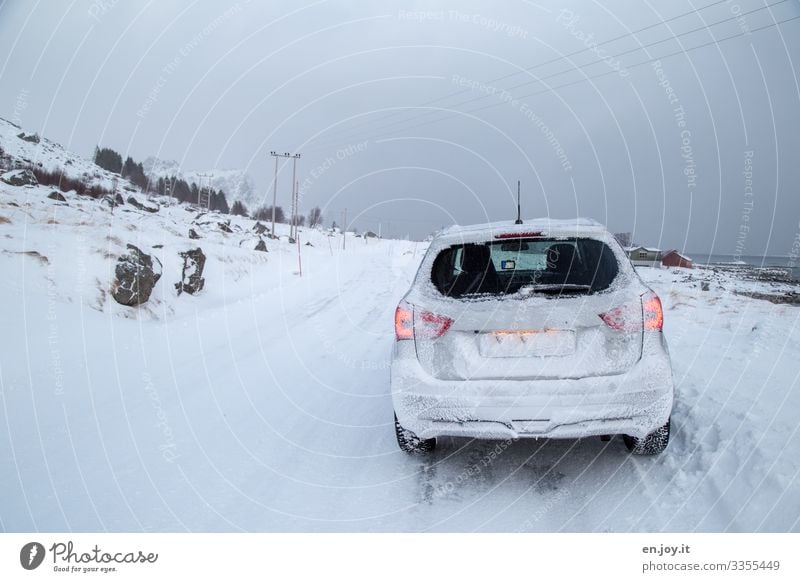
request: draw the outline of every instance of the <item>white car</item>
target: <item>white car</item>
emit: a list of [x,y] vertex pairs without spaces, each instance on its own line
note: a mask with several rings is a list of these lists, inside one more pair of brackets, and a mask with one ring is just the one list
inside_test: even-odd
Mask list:
[[432,240],[411,287],[396,309],[394,346],[391,365],[391,384],[398,444],[404,452],[423,453],[434,449],[437,437],[454,436],[487,439],[607,437],[620,434],[633,454],[660,454],[668,445],[674,386],[667,345],[662,331],[663,315],[660,298],[641,281],[621,247],[602,225],[588,219],[566,220],[542,219],[523,223],[497,223],[447,229]]

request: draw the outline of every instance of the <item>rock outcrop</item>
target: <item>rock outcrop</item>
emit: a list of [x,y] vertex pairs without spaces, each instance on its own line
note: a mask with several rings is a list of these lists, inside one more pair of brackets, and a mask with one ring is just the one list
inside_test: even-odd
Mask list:
[[13,170],[2,175],[0,179],[7,184],[14,186],[24,186],[29,185],[34,186],[38,185],[38,181],[32,171],[28,169],[19,169],[17,170]]
[[35,133],[33,134],[27,134],[24,132],[17,134],[18,138],[24,141],[37,144],[41,142],[39,135]]
[[133,196],[129,196],[127,199],[127,202],[137,209],[151,213],[155,213],[159,211],[159,208],[142,203]]
[[156,284],[161,276],[161,263],[155,258],[145,253],[135,246],[128,243],[127,247],[128,252],[119,258],[115,270],[115,280],[111,292],[114,299],[119,303],[126,306],[136,306],[148,301]]
[[181,281],[175,284],[177,290],[179,295],[183,292],[194,294],[202,290],[205,281],[202,276],[206,258],[200,247],[179,253],[184,262],[181,277]]

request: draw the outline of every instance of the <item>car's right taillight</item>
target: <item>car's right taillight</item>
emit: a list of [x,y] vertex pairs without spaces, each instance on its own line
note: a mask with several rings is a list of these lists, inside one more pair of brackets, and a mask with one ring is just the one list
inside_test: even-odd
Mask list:
[[643,316],[645,330],[655,330],[662,331],[663,327],[663,311],[660,299],[655,293],[651,291],[642,296]]
[[609,327],[617,331],[631,331],[652,330],[661,331],[663,327],[663,312],[660,300],[656,294],[652,291],[642,295],[640,304],[627,304],[598,315]]
[[401,302],[396,309],[395,314],[395,327],[396,339],[399,341],[413,339],[414,335],[413,324],[413,312],[410,306],[404,302]]

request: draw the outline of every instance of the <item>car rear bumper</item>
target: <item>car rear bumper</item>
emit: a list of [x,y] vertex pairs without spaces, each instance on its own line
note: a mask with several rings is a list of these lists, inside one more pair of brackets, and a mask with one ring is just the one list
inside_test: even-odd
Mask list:
[[451,381],[436,379],[422,369],[416,357],[412,342],[404,346],[402,341],[396,348],[391,368],[392,395],[396,414],[401,424],[423,439],[445,436],[457,436],[492,439],[539,438],[575,438],[611,434],[625,434],[642,437],[665,424],[671,414],[674,398],[674,388],[668,353],[664,351],[652,351],[624,374],[576,379]]

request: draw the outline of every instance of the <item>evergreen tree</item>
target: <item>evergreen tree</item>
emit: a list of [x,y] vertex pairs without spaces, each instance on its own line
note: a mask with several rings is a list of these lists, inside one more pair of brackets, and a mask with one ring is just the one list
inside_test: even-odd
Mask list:
[[222,191],[217,192],[212,189],[210,197],[210,210],[220,212],[226,214],[230,212],[225,193]]
[[95,147],[95,157],[94,162],[102,168],[108,171],[119,174],[122,172],[123,164],[121,155],[112,149]]

